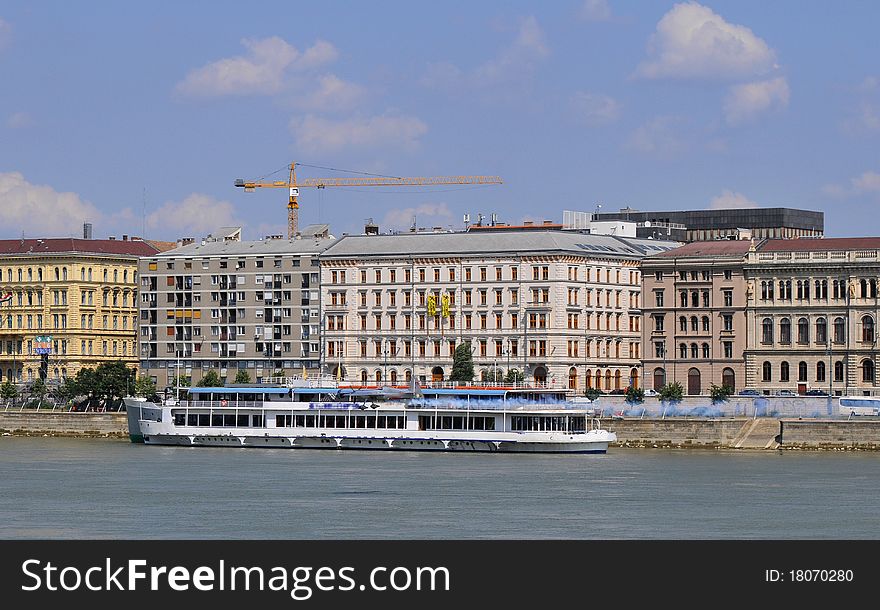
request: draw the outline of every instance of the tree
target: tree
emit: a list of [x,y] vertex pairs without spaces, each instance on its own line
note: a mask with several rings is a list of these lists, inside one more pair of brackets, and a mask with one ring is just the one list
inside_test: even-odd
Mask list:
[[509,383],[519,383],[525,380],[525,376],[521,370],[515,369],[509,369],[504,378],[504,382]]
[[466,382],[472,381],[474,377],[474,369],[471,351],[471,346],[470,342],[464,342],[456,347],[454,354],[453,366],[451,374],[449,378],[451,381]]
[[38,409],[41,404],[48,391],[45,381],[38,377],[32,382],[30,390],[31,398],[36,399]]
[[251,379],[249,374],[246,369],[239,369],[235,377],[234,382],[236,384],[247,384],[251,383]]
[[67,403],[72,399],[77,396],[78,392],[75,380],[73,378],[65,377],[59,385],[54,389],[53,394],[60,403]]
[[3,399],[8,400],[14,399],[18,394],[17,386],[8,379],[1,384],[0,385],[0,395]]
[[207,372],[197,384],[198,387],[218,387],[222,385],[222,381],[219,374],[214,370],[212,369]]
[[628,386],[626,389],[626,402],[633,404],[641,404],[644,400],[644,390],[640,388],[636,388],[632,386]]
[[719,386],[712,384],[710,388],[710,395],[713,404],[726,401],[729,396],[733,394],[734,389],[728,385]]
[[97,390],[96,395],[109,399],[120,398],[129,394],[135,386],[136,371],[126,366],[124,362],[118,361],[100,363],[95,370],[95,374],[97,378]]
[[667,384],[661,387],[658,394],[660,400],[670,402],[678,402],[682,400],[684,393],[684,389],[681,383],[677,381],[670,384]]
[[135,390],[135,395],[141,397],[149,397],[155,395],[157,392],[157,388],[155,382],[151,379],[153,378],[143,375],[136,379],[134,388]]
[[593,387],[591,387],[586,389],[584,394],[588,399],[592,401],[596,400],[599,396],[603,395],[603,391]]
[[494,367],[490,368],[481,370],[481,381],[487,381],[502,382],[504,379],[504,374],[503,370]]

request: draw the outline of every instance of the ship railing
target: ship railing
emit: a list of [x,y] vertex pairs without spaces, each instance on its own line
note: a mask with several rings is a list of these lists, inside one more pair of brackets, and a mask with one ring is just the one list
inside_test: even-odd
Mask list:
[[262,408],[266,403],[260,400],[214,400],[210,401],[200,400],[182,400],[176,406],[179,408]]

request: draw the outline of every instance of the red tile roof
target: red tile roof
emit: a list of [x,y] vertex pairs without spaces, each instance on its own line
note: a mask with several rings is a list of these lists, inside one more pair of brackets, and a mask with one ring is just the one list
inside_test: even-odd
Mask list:
[[0,240],[0,255],[35,254],[86,253],[137,257],[155,255],[160,249],[143,241],[131,241],[99,239],[48,238],[44,239],[14,239]]
[[761,252],[781,252],[847,250],[880,249],[880,237],[851,237],[846,238],[810,238],[788,239],[770,239],[756,249]]
[[751,240],[715,240],[713,241],[702,241],[692,242],[677,248],[655,255],[655,257],[660,258],[699,257],[724,256],[744,256],[749,250],[751,244]]

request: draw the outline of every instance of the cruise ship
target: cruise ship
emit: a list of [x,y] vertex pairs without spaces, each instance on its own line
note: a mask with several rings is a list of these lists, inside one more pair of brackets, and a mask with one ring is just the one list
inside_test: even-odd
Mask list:
[[131,441],[152,444],[189,446],[387,450],[508,452],[537,453],[606,453],[609,444],[617,440],[614,432],[602,429],[593,409],[581,404],[568,402],[564,391],[538,387],[494,386],[455,386],[405,389],[341,387],[335,380],[323,378],[291,378],[258,386],[202,387],[187,388],[185,398],[172,404],[159,404],[135,398],[125,398]]

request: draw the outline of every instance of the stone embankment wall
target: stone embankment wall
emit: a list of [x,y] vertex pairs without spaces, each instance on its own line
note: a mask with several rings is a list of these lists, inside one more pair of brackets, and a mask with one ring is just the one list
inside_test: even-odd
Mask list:
[[0,433],[28,436],[106,437],[128,438],[126,413],[58,412],[32,410],[14,411],[0,411]]
[[825,449],[880,450],[880,419],[870,419],[851,421],[827,420],[798,420],[784,419],[780,421],[784,447],[792,449]]

